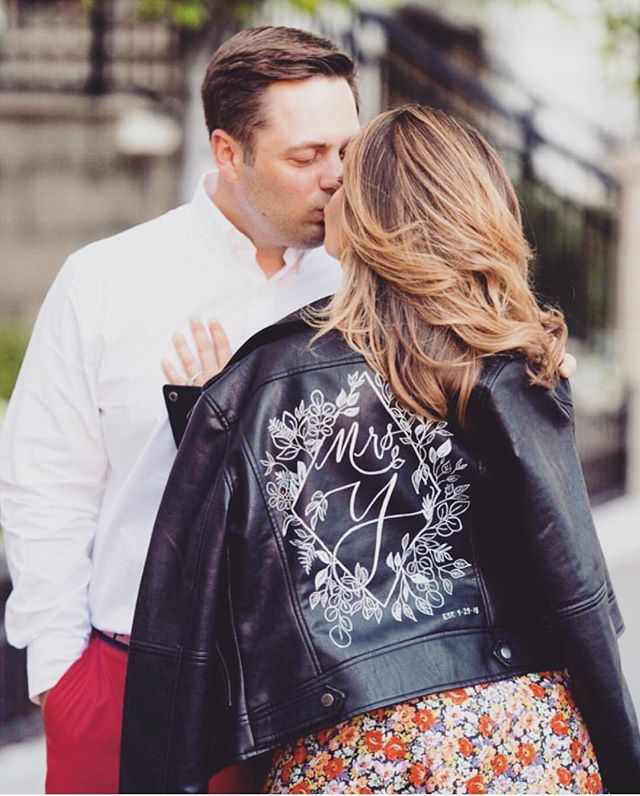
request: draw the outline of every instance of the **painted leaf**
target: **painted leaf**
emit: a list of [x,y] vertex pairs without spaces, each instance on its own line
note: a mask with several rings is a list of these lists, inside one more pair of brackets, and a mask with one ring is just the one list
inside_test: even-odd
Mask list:
[[417,622],[417,619],[413,611],[409,605],[405,603],[404,605],[403,603],[403,614],[414,622]]
[[315,587],[317,591],[327,582],[329,575],[329,568],[325,567],[317,572],[315,578]]

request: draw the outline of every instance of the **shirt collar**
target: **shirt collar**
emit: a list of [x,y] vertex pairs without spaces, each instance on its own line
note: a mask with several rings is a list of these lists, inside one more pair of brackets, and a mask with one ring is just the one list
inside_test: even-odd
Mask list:
[[202,175],[200,179],[191,203],[207,237],[218,245],[222,242],[228,247],[231,261],[235,267],[246,267],[262,276],[265,282],[276,282],[283,278],[289,271],[294,270],[299,273],[302,267],[303,262],[309,251],[290,247],[286,249],[283,256],[284,264],[280,270],[268,280],[256,262],[256,248],[250,239],[233,225],[214,203],[212,198],[215,192],[219,172],[212,170]]

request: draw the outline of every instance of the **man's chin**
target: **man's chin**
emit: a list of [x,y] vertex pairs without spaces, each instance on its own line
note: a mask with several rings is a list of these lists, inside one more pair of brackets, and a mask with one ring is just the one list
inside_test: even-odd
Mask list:
[[325,228],[324,223],[309,223],[304,225],[304,230],[300,230],[304,233],[304,237],[300,236],[299,240],[295,243],[290,244],[295,248],[308,249],[317,248],[323,244],[325,235]]
[[319,224],[307,224],[305,231],[308,233],[305,239],[305,246],[302,248],[314,249],[320,246],[324,243],[324,222],[320,222]]

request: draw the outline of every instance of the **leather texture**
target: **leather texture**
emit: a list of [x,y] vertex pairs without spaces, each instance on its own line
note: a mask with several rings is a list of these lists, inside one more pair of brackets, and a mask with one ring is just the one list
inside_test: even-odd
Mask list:
[[593,741],[605,787],[612,792],[640,791],[640,734],[621,668],[616,635],[623,627],[592,521],[574,439],[571,396],[566,380],[554,392],[530,385],[521,358],[504,356],[489,359],[472,394],[465,426],[425,420],[401,408],[388,387],[335,332],[313,341],[314,332],[298,313],[255,336],[239,351],[224,371],[207,384],[192,413],[159,511],[144,572],[130,644],[124,716],[121,773],[121,792],[206,792],[208,778],[223,767],[368,710],[424,694],[525,673],[566,667]]
[[202,391],[200,387],[188,385],[175,385],[165,384],[163,387],[163,395],[172,433],[176,446],[178,446],[184,434],[190,414]]

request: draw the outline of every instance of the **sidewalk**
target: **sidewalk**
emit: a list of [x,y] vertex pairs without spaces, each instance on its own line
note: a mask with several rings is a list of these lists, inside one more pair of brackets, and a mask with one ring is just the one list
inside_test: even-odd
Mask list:
[[44,740],[42,736],[37,738],[10,745],[0,748],[0,793],[7,794],[43,793],[45,772],[45,753]]
[[[636,706],[640,713],[640,611],[637,605],[638,583],[640,579],[640,498],[622,498],[605,504],[594,510],[595,521],[617,595],[626,623],[626,631],[621,641],[623,665]],[[42,793],[45,769],[45,752],[43,738],[37,738],[17,744],[13,744],[0,749],[0,793]]]
[[623,667],[637,712],[640,717],[640,606],[638,602],[640,575],[640,497],[625,497],[602,504],[594,510],[594,516],[601,543],[609,568],[611,577],[626,627],[625,631],[620,641],[621,654]]

